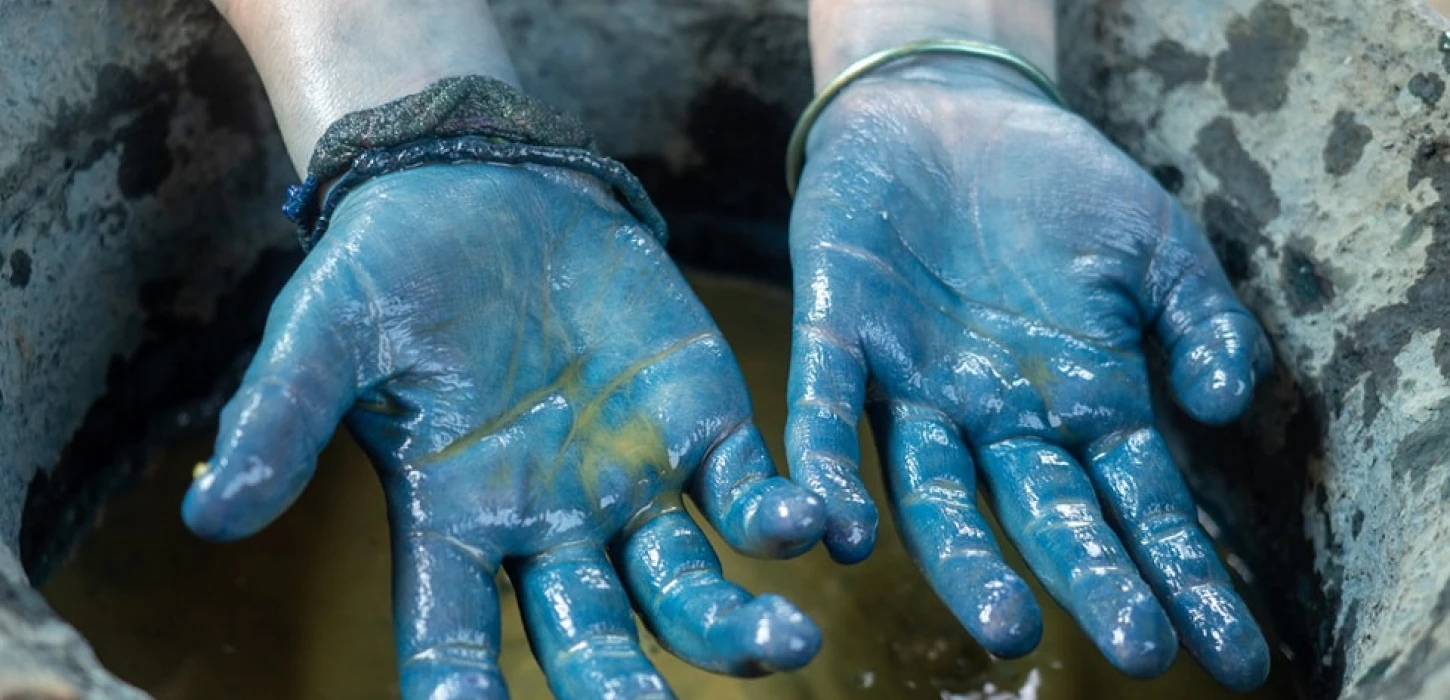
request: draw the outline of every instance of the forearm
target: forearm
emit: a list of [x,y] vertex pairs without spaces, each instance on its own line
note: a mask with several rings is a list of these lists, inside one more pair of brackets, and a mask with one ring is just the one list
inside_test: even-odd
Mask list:
[[810,36],[816,87],[820,89],[852,63],[877,51],[917,40],[936,38],[971,38],[998,44],[1018,53],[1051,75],[1055,75],[1054,0],[810,0]]
[[213,0],[244,43],[263,80],[294,166],[303,174],[316,142],[331,123],[347,113],[375,106],[417,92],[443,77],[480,74],[488,75],[516,85],[517,80],[486,3],[480,0]]

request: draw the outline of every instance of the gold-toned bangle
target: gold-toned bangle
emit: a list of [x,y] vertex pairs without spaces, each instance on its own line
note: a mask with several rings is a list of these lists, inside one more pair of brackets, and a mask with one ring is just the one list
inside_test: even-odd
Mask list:
[[1024,58],[1005,48],[985,42],[959,39],[929,39],[902,45],[874,53],[852,64],[815,97],[797,121],[789,142],[786,159],[786,182],[788,191],[793,199],[804,166],[806,140],[815,122],[837,95],[852,83],[882,66],[917,55],[939,53],[956,54],[989,60],[1017,70],[1059,105],[1064,102],[1055,84],[1044,72]]

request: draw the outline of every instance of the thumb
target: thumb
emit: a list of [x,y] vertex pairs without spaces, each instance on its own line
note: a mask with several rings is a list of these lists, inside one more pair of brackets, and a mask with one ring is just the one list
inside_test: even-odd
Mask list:
[[220,541],[236,540],[255,533],[277,518],[301,493],[315,471],[316,459],[358,394],[355,356],[331,315],[324,312],[324,296],[301,287],[323,287],[296,276],[274,303],[259,351],[246,372],[241,387],[223,409],[213,457],[197,468],[197,475],[182,504],[182,517],[189,528],[203,538]]
[[1167,355],[1171,387],[1180,405],[1198,421],[1218,426],[1236,419],[1250,404],[1255,385],[1272,371],[1272,352],[1266,334],[1251,312],[1239,301],[1207,241],[1185,214],[1175,206],[1174,235],[1186,250],[1180,251],[1182,272],[1155,309],[1146,310],[1156,313],[1155,331]]

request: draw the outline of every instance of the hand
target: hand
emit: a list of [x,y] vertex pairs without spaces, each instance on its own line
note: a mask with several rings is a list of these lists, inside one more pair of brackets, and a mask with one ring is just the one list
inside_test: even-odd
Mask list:
[[1040,580],[1118,668],[1134,676],[1156,676],[1168,668],[1179,645],[1174,632],[1218,680],[1240,690],[1260,684],[1270,668],[1266,643],[1197,522],[1195,505],[1154,424],[1143,350],[1147,328],[1165,353],[1174,397],[1197,420],[1220,425],[1239,416],[1271,362],[1267,340],[1253,317],[1236,299],[1206,240],[1172,198],[1086,122],[1050,103],[1015,72],[962,57],[933,57],[885,68],[846,89],[815,126],[790,228],[796,299],[787,447],[793,477],[827,501],[826,546],[841,563],[862,560],[872,549],[878,517],[858,475],[857,423],[864,402],[888,476],[890,495],[905,542],[935,588],[974,637],[997,656],[1018,656],[1033,650],[1041,635],[1040,611],[1024,582],[1005,565],[976,502],[975,472],[980,474],[1001,525]]
[[500,629],[495,573],[502,564],[517,591],[535,655],[561,698],[668,698],[668,687],[640,650],[630,603],[670,651],[705,669],[743,675],[800,667],[819,649],[819,629],[782,597],[753,596],[723,578],[716,555],[680,503],[685,488],[729,543],[750,555],[791,557],[820,538],[824,511],[818,498],[777,476],[757,428],[736,361],[714,324],[656,241],[593,178],[548,168],[457,165],[428,167],[374,179],[345,199],[326,235],[275,302],[262,345],[238,392],[223,412],[214,457],[186,497],[182,512],[189,527],[206,538],[228,540],[252,534],[274,519],[299,495],[314,471],[316,455],[343,418],[375,463],[386,494],[393,537],[395,619],[404,698],[506,697],[497,664]]

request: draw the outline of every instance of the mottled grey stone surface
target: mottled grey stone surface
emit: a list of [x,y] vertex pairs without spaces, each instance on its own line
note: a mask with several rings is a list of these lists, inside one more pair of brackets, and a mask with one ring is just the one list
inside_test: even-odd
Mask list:
[[214,20],[209,4],[195,0],[43,1],[0,1],[0,539],[0,696],[49,697],[132,697],[138,695],[104,676],[80,636],[56,620],[27,582],[14,553],[21,552],[32,574],[42,574],[57,561],[109,491],[144,467],[144,445],[162,443],[194,409],[215,402],[215,384],[249,344],[259,302],[276,288],[247,277],[267,247],[289,244],[287,229],[276,215],[275,194],[291,176],[245,56]]
[[1313,698],[1450,698],[1450,389],[1450,100],[1443,99],[1450,58],[1438,45],[1449,24],[1417,0],[1217,0],[1068,2],[1062,26],[1090,30],[1081,40],[1065,42],[1064,77],[1078,105],[1197,212],[1244,297],[1269,327],[1283,366],[1249,418],[1227,434],[1189,429],[1180,432],[1182,458],[1253,566],[1283,633],[1284,647],[1308,677]]
[[[1435,45],[1444,23],[1412,0],[1061,0],[1062,76],[1072,101],[1197,211],[1245,297],[1272,330],[1283,366],[1247,421],[1225,433],[1178,426],[1178,448],[1207,504],[1244,556],[1314,697],[1450,698],[1450,556],[1446,556],[1450,485],[1450,203],[1449,59]],[[62,559],[108,492],[143,473],[149,449],[207,425],[259,332],[268,301],[296,259],[286,223],[275,212],[291,173],[246,58],[203,0],[0,0],[0,543],[0,641],[0,695],[34,686],[61,698],[134,696],[102,675],[85,644],[51,616],[20,568],[40,576]],[[686,261],[781,280],[787,211],[780,161],[792,121],[810,94],[803,0],[626,0],[610,3],[492,2],[528,89],[583,116],[605,146],[639,172],[673,225],[675,255]]]

